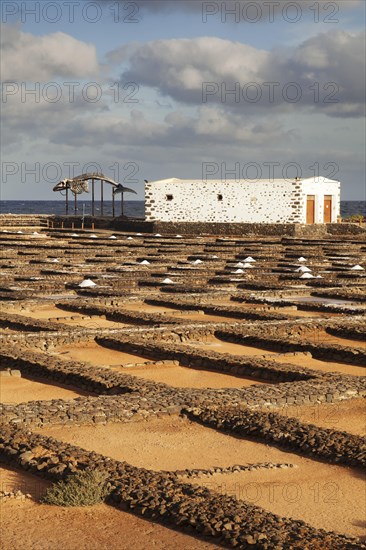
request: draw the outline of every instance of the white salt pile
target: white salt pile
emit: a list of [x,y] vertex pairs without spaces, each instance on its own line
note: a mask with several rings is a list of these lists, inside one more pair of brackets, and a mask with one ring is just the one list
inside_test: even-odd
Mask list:
[[98,286],[90,279],[84,279],[78,286],[81,288],[88,288]]

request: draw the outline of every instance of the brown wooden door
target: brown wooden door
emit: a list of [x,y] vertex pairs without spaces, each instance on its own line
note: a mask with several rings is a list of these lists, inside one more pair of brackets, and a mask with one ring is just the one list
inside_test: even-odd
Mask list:
[[324,196],[324,223],[331,223],[332,219],[332,197],[330,196]]
[[306,219],[306,223],[309,224],[314,224],[315,220],[315,196],[313,195],[308,195],[307,198]]

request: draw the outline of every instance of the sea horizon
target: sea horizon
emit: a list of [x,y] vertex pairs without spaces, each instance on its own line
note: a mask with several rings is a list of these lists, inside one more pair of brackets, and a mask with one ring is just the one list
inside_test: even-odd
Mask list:
[[[34,214],[65,215],[65,202],[62,200],[32,200],[24,199],[22,200],[0,200],[0,214]],[[362,200],[350,201],[345,201],[341,200],[341,217],[348,217],[359,214],[366,216],[366,201]],[[145,200],[124,200],[124,214],[131,217],[144,217],[145,211]],[[92,207],[92,200],[79,200],[78,199],[77,214],[91,215]],[[103,216],[112,216],[112,201],[105,199],[103,207]],[[101,215],[101,208],[100,201],[96,200],[94,204],[94,212],[96,216]],[[120,200],[115,200],[115,213],[117,217],[120,213],[121,207]],[[73,201],[69,201],[69,215],[74,214],[74,205]]]

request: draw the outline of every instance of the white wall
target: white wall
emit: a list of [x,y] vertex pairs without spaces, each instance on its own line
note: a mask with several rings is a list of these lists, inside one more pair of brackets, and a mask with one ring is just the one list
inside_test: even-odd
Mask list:
[[[271,182],[265,180],[253,181],[243,180],[238,182],[234,180],[224,182],[220,180],[211,180],[205,182],[201,180],[181,180],[173,179],[150,182],[145,185],[145,216],[148,221],[156,220],[168,222],[212,222],[251,223],[306,223],[306,194],[320,194],[320,189],[314,187],[312,180],[297,181],[275,180]],[[334,194],[339,188],[334,186],[335,182],[330,182],[328,186],[321,184],[321,196],[318,212],[322,222],[323,194]],[[167,195],[173,195],[173,200],[167,200]],[[222,195],[222,200],[218,201],[218,195]],[[335,209],[335,221],[337,215]]]
[[[293,211],[291,207],[293,184],[289,182],[283,181],[270,183],[262,180],[255,182],[244,181],[238,182],[232,180],[224,182],[211,180],[207,182],[188,180],[176,180],[172,179],[148,183],[145,188],[145,202],[146,220],[153,220],[183,222],[214,222],[253,223],[259,222],[272,223],[285,223]],[[168,201],[166,195],[173,195],[173,200]],[[222,194],[222,201],[218,200],[218,194]]]

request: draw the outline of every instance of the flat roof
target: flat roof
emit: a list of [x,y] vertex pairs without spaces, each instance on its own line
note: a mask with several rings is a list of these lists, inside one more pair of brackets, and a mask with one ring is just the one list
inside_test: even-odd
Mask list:
[[288,179],[284,178],[276,179],[242,179],[238,180],[234,179],[229,179],[225,180],[221,178],[216,179],[190,178],[192,179],[169,178],[160,180],[150,181],[147,183],[171,183],[176,184],[189,182],[212,183],[247,183],[258,184],[266,183],[270,184],[291,183],[302,183],[313,182],[322,184],[323,183],[341,183],[337,180],[333,180],[322,176],[312,176],[314,177],[295,179]]

